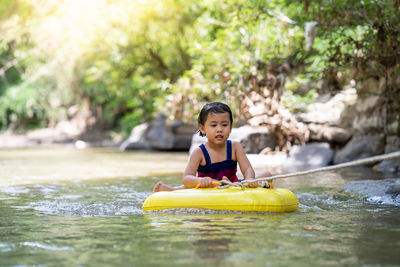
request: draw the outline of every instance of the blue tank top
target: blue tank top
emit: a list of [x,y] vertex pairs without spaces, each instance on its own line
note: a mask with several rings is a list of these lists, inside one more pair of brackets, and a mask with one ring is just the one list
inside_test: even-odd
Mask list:
[[206,166],[199,165],[197,172],[197,177],[211,177],[212,179],[221,180],[225,176],[232,182],[237,182],[238,180],[236,175],[237,169],[237,161],[232,160],[232,144],[230,140],[227,140],[227,159],[220,162],[212,163],[208,152],[203,143],[200,147],[203,153],[204,157],[206,161]]

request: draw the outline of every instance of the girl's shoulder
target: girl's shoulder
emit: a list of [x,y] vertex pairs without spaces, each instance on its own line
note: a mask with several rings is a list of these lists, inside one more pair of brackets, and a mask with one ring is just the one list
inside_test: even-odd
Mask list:
[[192,162],[196,164],[200,164],[204,165],[205,163],[205,162],[202,149],[200,147],[196,147],[191,153],[189,159]]
[[196,147],[190,154],[190,157],[196,157],[194,158],[198,157],[202,157],[203,153],[200,147]]
[[233,150],[234,149],[242,149],[242,146],[240,142],[239,141],[235,141],[231,140]]
[[244,152],[244,150],[240,142],[236,141],[231,141],[232,145],[232,159],[234,160],[238,160]]

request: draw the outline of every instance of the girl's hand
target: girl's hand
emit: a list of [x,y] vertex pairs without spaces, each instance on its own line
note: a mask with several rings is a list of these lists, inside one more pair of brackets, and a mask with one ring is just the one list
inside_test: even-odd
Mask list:
[[199,178],[199,182],[200,188],[207,188],[214,187],[217,186],[213,184],[213,180],[214,182],[215,180],[209,177],[201,177],[203,178]]
[[225,175],[224,177],[223,175],[222,180],[229,181],[230,181]]
[[251,180],[249,179],[245,181],[247,181],[250,183],[245,187],[252,188],[257,188],[259,186],[258,182],[251,182]]

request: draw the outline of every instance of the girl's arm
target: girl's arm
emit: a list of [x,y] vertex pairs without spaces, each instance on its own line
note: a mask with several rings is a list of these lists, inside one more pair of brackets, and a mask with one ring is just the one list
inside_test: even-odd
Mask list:
[[[233,142],[234,152],[236,156],[236,159],[239,164],[239,166],[245,180],[251,180],[255,179],[255,173],[253,167],[252,167],[250,162],[247,157],[241,144],[237,142]],[[249,187],[257,187],[257,184],[249,184]]]
[[197,186],[199,183],[201,188],[210,187],[214,187],[213,183],[212,185],[213,179],[209,177],[196,177],[196,173],[199,165],[200,165],[202,158],[202,153],[200,148],[196,148],[192,153],[189,158],[189,160],[183,175],[183,183],[186,189],[187,188],[193,188]]

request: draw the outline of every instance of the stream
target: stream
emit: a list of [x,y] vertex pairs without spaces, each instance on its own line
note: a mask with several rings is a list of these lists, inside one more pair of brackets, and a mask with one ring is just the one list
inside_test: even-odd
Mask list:
[[114,148],[102,148],[79,150],[71,148],[20,148],[0,150],[0,266],[206,266],[315,266],[328,265],[361,266],[400,266],[400,180],[398,176],[379,173],[367,167],[353,167],[334,172],[327,172],[277,181],[275,186],[288,188],[296,194],[300,203],[299,210],[289,213],[252,213],[204,210],[172,210],[143,213],[141,206],[157,181],[179,186],[188,156],[186,152],[121,152]]

